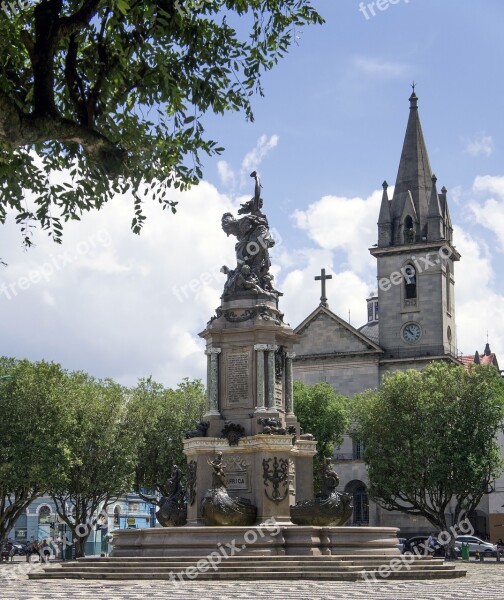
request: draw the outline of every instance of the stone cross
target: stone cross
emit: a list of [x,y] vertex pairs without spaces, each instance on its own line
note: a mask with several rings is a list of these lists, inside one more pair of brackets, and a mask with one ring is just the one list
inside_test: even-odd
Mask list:
[[314,278],[317,281],[321,281],[321,294],[322,294],[320,299],[321,303],[321,305],[327,307],[326,286],[326,280],[331,279],[332,279],[332,275],[326,275],[325,270],[326,269],[321,269],[321,275]]

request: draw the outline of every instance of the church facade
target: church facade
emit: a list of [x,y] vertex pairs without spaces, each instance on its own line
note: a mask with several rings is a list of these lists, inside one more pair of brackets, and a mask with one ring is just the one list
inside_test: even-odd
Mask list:
[[[389,199],[387,182],[383,182],[383,193],[378,220],[377,242],[369,251],[377,260],[377,294],[367,299],[367,323],[356,329],[330,310],[325,297],[325,270],[319,278],[323,283],[321,303],[294,331],[301,337],[295,349],[294,377],[309,385],[322,381],[330,383],[340,395],[350,396],[370,388],[377,388],[385,373],[401,370],[424,368],[430,361],[439,360],[458,364],[488,361],[491,353],[488,343],[481,361],[478,354],[466,358],[458,352],[455,313],[455,264],[461,257],[453,243],[453,230],[449,211],[446,187],[437,190],[437,180],[431,169],[418,111],[418,99],[414,91],[410,97],[409,116],[393,196]],[[341,488],[354,495],[354,524],[401,527],[401,535],[407,536],[430,531],[432,527],[426,520],[384,510],[368,500],[367,493],[368,480],[366,468],[361,458],[362,444],[346,435],[343,444],[336,452],[334,458],[341,482]],[[490,514],[492,504],[487,495],[476,515],[476,528],[483,533],[489,533],[489,524],[504,523],[504,514]],[[502,498],[494,498],[494,504],[504,504],[504,480]],[[498,369],[497,358],[492,355],[492,362]]]

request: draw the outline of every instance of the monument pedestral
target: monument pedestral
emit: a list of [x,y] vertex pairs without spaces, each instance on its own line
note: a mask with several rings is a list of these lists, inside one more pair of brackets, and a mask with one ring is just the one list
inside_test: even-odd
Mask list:
[[215,316],[200,335],[207,341],[207,411],[202,420],[208,423],[207,436],[189,438],[184,441],[184,450],[188,461],[196,470],[195,489],[188,502],[188,525],[203,525],[201,505],[205,491],[212,486],[212,470],[208,465],[220,451],[227,481],[226,485],[229,496],[244,498],[256,506],[258,523],[273,517],[279,522],[290,523],[290,508],[296,501],[306,499],[312,495],[313,485],[312,461],[316,451],[316,441],[300,439],[300,427],[293,410],[292,350],[296,337],[291,328],[283,323],[276,299],[269,294],[243,294],[230,300],[224,299]]

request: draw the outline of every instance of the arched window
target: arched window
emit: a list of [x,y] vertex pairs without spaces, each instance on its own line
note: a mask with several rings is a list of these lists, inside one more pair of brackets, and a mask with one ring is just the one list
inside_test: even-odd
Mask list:
[[405,299],[417,299],[417,276],[415,267],[411,264],[407,264],[404,268],[404,295]]
[[40,508],[39,513],[39,524],[42,525],[50,524],[51,520],[50,518],[51,512],[50,507],[46,505],[45,505]]
[[450,283],[451,275],[449,266],[447,263],[446,268],[446,310],[451,313],[451,304]]
[[120,523],[121,507],[118,505],[116,505],[114,509],[114,524],[119,525]]
[[405,243],[413,243],[415,240],[415,232],[414,225],[412,217],[409,214],[404,221],[404,230],[403,234]]
[[360,525],[369,524],[369,500],[366,486],[362,481],[354,480],[349,482],[345,488],[345,492],[353,496],[353,524]]

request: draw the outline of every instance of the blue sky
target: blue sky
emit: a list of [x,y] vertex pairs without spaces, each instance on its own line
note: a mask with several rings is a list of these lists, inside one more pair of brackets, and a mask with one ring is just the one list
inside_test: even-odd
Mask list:
[[491,347],[499,353],[504,368],[504,294],[502,256],[504,245],[504,123],[500,114],[504,94],[502,73],[504,4],[499,0],[399,0],[380,3],[384,11],[353,0],[318,0],[313,3],[326,19],[326,25],[301,29],[298,42],[287,56],[264,80],[265,97],[254,99],[255,123],[247,123],[241,114],[204,118],[208,134],[227,149],[221,157],[205,160],[204,183],[180,197],[180,212],[174,217],[150,205],[146,229],[139,238],[128,232],[133,210],[130,198],[117,198],[101,212],[68,225],[62,249],[38,233],[35,249],[22,250],[19,232],[11,222],[1,230],[0,254],[10,264],[1,275],[11,293],[0,292],[2,355],[59,361],[67,368],[85,370],[98,376],[110,376],[129,384],[151,374],[166,385],[174,385],[184,376],[204,378],[203,345],[198,337],[218,303],[224,279],[217,267],[233,263],[233,241],[220,230],[220,217],[253,192],[250,170],[260,171],[266,212],[279,240],[272,257],[286,319],[295,327],[317,306],[320,292],[313,278],[323,266],[334,275],[328,287],[330,308],[359,327],[365,320],[365,298],[376,286],[374,261],[366,249],[376,242],[376,223],[383,179],[394,185],[407,119],[412,80],[416,81],[420,115],[433,171],[438,176],[438,187],[446,185],[455,232],[455,244],[463,256],[455,273],[458,346],[465,354],[483,349],[488,328]]

